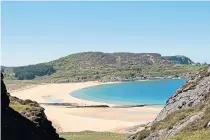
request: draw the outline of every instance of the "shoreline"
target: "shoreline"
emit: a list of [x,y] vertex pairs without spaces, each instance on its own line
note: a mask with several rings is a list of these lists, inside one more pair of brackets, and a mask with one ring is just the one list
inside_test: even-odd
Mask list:
[[107,84],[111,84],[120,83],[122,82],[104,82],[92,81],[90,82],[70,83],[57,83],[43,84],[39,84],[35,86],[33,86],[29,88],[28,87],[24,89],[18,90],[14,90],[10,92],[11,95],[16,96],[22,99],[30,99],[35,101],[39,103],[59,103],[57,102],[64,103],[74,103],[82,106],[83,105],[104,105],[115,106],[115,104],[106,103],[95,101],[86,100],[73,97],[70,93],[71,93],[74,91],[89,87]]
[[118,105],[114,106],[104,105],[98,104],[100,105],[84,105],[82,106],[75,103],[39,103],[40,105],[51,106],[62,106],[68,108],[128,108],[143,107],[160,107],[165,105],[161,104],[147,104],[131,105]]
[[87,106],[106,105],[110,107],[130,106],[134,106],[138,107],[143,106],[163,106],[160,104],[128,104],[119,104],[111,103],[100,101],[95,101],[84,99],[78,98],[71,95],[72,92],[86,88],[103,85],[113,84],[117,84],[129,82],[138,82],[151,81],[155,81],[158,79],[154,80],[148,80],[150,79],[146,80],[126,81],[110,82],[90,81],[89,82],[69,83],[42,83],[30,86],[30,85],[23,88],[9,91],[10,95],[16,96],[22,99],[30,99],[39,103],[40,104],[63,104],[61,103],[68,104],[74,104],[78,106]]
[[[154,120],[163,107],[147,106],[126,107],[122,107],[118,108],[117,105],[79,99],[71,96],[70,93],[77,90],[84,88],[106,84],[121,83],[119,82],[106,82],[108,83],[100,82],[85,82],[81,83],[63,83],[55,84],[57,83],[49,84],[41,84],[34,87],[28,88],[21,90],[16,90],[11,92],[10,94],[19,98],[24,99],[29,99],[37,102],[45,109],[45,113],[48,119],[51,120],[55,128],[60,132],[78,132],[87,130],[94,131],[101,131],[120,132],[127,133],[126,128],[128,128],[136,125],[145,124]],[[73,103],[80,106],[92,106],[94,107],[76,108],[69,108],[64,106],[50,105],[45,104],[53,104],[48,100],[51,98],[58,101],[62,101],[62,103]],[[102,105],[102,107],[95,107],[96,105]],[[108,107],[103,107],[107,105]]]

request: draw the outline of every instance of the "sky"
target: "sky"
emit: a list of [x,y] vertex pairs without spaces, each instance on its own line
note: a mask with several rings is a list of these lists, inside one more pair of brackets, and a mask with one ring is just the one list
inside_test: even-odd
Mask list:
[[210,2],[142,2],[137,2],[2,2],[1,13],[2,26],[1,35],[2,35],[1,60],[2,65],[7,66],[16,66],[32,64],[54,60],[74,53],[90,51],[112,52],[159,53],[162,55],[184,55],[196,62],[205,62],[210,63]]

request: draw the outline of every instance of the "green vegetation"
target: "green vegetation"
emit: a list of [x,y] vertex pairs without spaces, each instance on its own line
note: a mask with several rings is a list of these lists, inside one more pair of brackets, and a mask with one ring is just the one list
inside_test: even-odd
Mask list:
[[55,72],[55,70],[52,66],[44,64],[38,64],[34,65],[30,65],[28,66],[17,67],[13,68],[13,72],[15,73],[15,77],[19,80],[23,80],[25,79],[30,80],[35,78],[35,76],[39,76],[50,75]]
[[210,129],[201,129],[203,130],[192,131],[192,132],[190,131],[186,132],[182,132],[175,136],[170,139],[171,140],[209,140],[210,138]]
[[149,130],[143,130],[135,134],[134,135],[135,139],[139,140],[143,140],[144,139],[148,136],[150,136],[148,135],[152,132]]
[[183,130],[183,132],[194,131],[201,130],[205,128],[206,128],[207,125],[210,120],[210,106],[206,108],[204,112],[204,115],[200,121],[197,121],[192,123]]
[[151,128],[147,128],[137,133],[132,136],[133,137],[137,140],[142,140],[148,136],[153,132],[164,129],[167,129],[168,130],[172,128],[175,124],[180,123],[180,121],[183,121],[186,117],[191,115],[197,111],[194,107],[193,109],[188,109],[180,110],[173,112],[170,114],[164,119],[160,121],[155,123],[156,124],[153,124]]
[[179,133],[173,137],[172,136],[171,140],[209,140],[210,138],[210,129],[206,127],[208,126],[207,125],[210,120],[210,107],[208,104],[207,107],[203,106],[204,114],[204,115],[201,120],[197,121],[196,121],[192,123],[186,127]]
[[10,96],[10,102],[9,106],[15,110],[16,111],[20,113],[24,111],[26,111],[27,108],[31,108],[30,104],[22,104],[19,102],[14,100],[13,97]]
[[30,108],[30,105],[24,105],[17,103],[13,103],[9,105],[11,106],[10,107],[14,109],[14,110],[18,112],[22,112],[26,110],[28,108]]
[[[164,57],[159,54],[153,53],[113,53],[91,52],[80,53],[74,54],[46,63],[21,67],[16,67],[7,69],[4,73],[5,75],[5,79],[9,79],[12,80],[16,79],[20,80],[27,79],[27,80],[32,79],[37,80],[41,82],[72,82],[93,81],[98,80],[107,81],[111,81],[132,79],[137,77],[144,78],[150,77],[181,76],[186,76],[187,73],[195,72],[207,65],[192,65],[193,62],[188,58],[183,56],[181,60],[176,56],[172,57],[173,59],[172,61],[170,57]],[[180,61],[182,60],[185,62]]]
[[207,65],[202,65],[180,64],[175,62],[166,60],[165,58],[158,54],[145,54],[123,53],[115,53],[111,54],[98,52],[89,52],[87,53],[80,53],[67,56],[54,61],[49,62],[56,70],[57,72],[51,75],[50,78],[45,78],[54,82],[70,82],[87,81],[105,79],[113,78],[128,79],[137,77],[160,76],[164,77],[165,76],[183,76],[187,73],[191,72],[195,72]]
[[195,114],[195,109],[193,108],[189,108],[191,109],[185,109],[176,111],[171,113],[172,114],[166,115],[168,116],[164,119],[154,124],[151,128],[152,131],[157,130],[165,129],[169,130],[170,129],[174,126],[176,125],[174,124],[180,123],[180,121],[184,120],[187,116],[191,116],[194,112]]
[[128,134],[113,133],[109,132],[98,132],[88,131],[85,131],[81,132],[74,132],[60,133],[59,135],[67,140],[125,140],[128,135]]
[[4,79],[11,80],[17,80],[16,76],[15,78],[15,73],[13,72],[13,68],[9,68],[3,71],[4,77]]
[[202,104],[202,105],[195,107],[187,109],[184,109],[173,112],[170,114],[164,119],[152,125],[152,126],[149,130],[148,128],[133,135],[134,138],[138,140],[142,140],[148,136],[153,132],[166,129],[166,130],[170,130],[174,126],[178,124],[183,123],[184,119],[193,115],[197,114],[202,111],[204,112],[204,116],[198,121],[193,122],[186,126],[181,132],[174,136],[169,139],[172,140],[208,140],[210,137],[210,129],[206,127],[208,126],[207,125],[210,120],[209,115],[210,117],[210,106],[208,105],[206,106]]

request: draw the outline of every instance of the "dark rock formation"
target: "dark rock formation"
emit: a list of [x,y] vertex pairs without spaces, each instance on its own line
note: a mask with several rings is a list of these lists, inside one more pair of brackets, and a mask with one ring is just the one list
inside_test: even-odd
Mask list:
[[[56,133],[56,131],[53,127],[51,122],[47,120],[47,118],[44,113],[44,109],[38,105],[38,103],[28,100],[24,101],[14,97],[11,97],[12,99],[21,104],[29,104],[32,106],[26,110],[27,111],[21,113],[17,112],[10,107],[9,106],[10,101],[9,98],[6,87],[3,81],[3,76],[1,73],[1,101],[2,105],[1,110],[2,110],[1,115],[1,123],[2,121],[1,130],[2,140],[59,140],[63,139],[58,137],[60,136]],[[29,119],[27,118],[31,118],[31,120]]]
[[9,100],[7,93],[7,90],[5,85],[3,81],[3,75],[1,72],[1,109],[3,114],[6,110],[7,112],[7,110],[9,106],[10,101]]

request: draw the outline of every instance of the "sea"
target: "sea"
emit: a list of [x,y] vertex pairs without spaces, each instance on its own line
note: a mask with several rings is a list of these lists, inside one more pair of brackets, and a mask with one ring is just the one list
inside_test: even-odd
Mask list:
[[168,99],[170,97],[175,93],[177,89],[183,85],[186,81],[186,79],[176,79],[174,80],[152,80],[144,81],[126,82],[110,84],[106,84],[85,88],[75,91],[71,93],[70,92],[71,96],[81,99],[106,103],[121,105],[164,105]]

